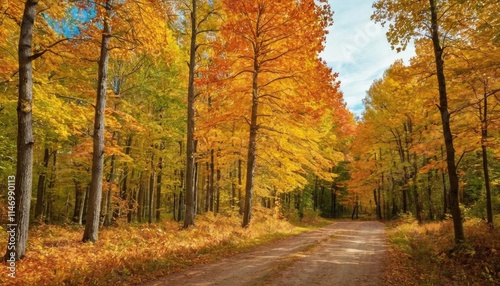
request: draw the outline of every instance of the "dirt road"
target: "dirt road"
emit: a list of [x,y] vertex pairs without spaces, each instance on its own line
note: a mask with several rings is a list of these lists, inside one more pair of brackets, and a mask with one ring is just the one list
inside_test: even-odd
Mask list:
[[384,225],[377,222],[338,222],[329,226],[305,233],[271,244],[258,247],[250,251],[233,256],[212,264],[196,265],[182,272],[167,276],[142,285],[146,286],[161,285],[191,285],[195,286],[218,285],[224,286],[257,285],[275,286],[310,285],[354,285],[358,286],[367,285],[383,285],[381,272],[384,253],[387,247],[384,232]]

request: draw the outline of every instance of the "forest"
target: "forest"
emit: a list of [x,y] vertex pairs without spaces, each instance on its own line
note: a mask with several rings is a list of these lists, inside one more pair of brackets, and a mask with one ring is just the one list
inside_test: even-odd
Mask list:
[[[396,51],[415,44],[416,56],[408,63],[395,61],[366,93],[364,114],[356,117],[346,106],[337,75],[320,56],[335,10],[326,0],[155,0],[148,1],[134,0],[28,0],[24,1],[1,1],[0,10],[0,220],[2,232],[0,248],[7,251],[3,260],[17,264],[17,274],[30,283],[68,284],[131,283],[124,276],[169,267],[174,269],[193,260],[192,255],[220,243],[251,246],[256,237],[266,242],[281,236],[273,232],[296,233],[288,223],[306,224],[321,218],[335,219],[414,220],[418,223],[450,221],[455,245],[468,240],[463,221],[480,218],[492,230],[500,219],[500,5],[497,0],[379,0],[374,2],[372,20],[388,28],[387,39]],[[102,272],[83,264],[86,259],[102,264]],[[75,264],[64,264],[65,256],[75,257]],[[76,266],[82,274],[70,276]],[[57,271],[46,263],[59,264]],[[22,273],[34,268],[38,274]]]

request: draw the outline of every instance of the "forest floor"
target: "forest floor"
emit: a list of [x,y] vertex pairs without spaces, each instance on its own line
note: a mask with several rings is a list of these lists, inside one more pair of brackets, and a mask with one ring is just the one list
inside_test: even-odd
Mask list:
[[427,222],[419,225],[416,221],[408,222],[394,221],[387,223],[386,231],[390,247],[388,252],[384,275],[384,281],[389,285],[402,285],[463,286],[482,286],[489,285],[496,286],[500,285],[500,224],[492,230],[483,219],[469,218],[464,222],[465,242],[455,245],[454,238],[453,224],[451,220],[436,222]]
[[[453,226],[450,220],[420,224],[403,219],[384,223],[369,221],[334,221],[317,218],[305,218],[298,226],[282,219],[273,218],[269,210],[257,208],[250,228],[241,228],[239,215],[229,216],[207,214],[197,217],[197,226],[181,231],[181,224],[168,219],[156,224],[125,225],[101,229],[97,244],[81,243],[82,226],[68,225],[36,225],[31,228],[27,256],[16,264],[16,278],[7,277],[8,268],[5,263],[0,278],[0,285],[178,285],[220,285],[224,286],[253,285],[401,285],[409,286],[420,285],[446,286],[478,285],[500,285],[500,224],[491,230],[483,220],[468,218],[464,224],[466,242],[457,246],[453,239]],[[6,249],[7,232],[0,231],[0,249]]]
[[183,271],[140,285],[144,286],[163,285],[219,285],[223,286],[252,285],[277,285],[281,286],[296,285],[384,285],[383,269],[387,254],[388,248],[384,224],[377,222],[356,222],[346,221],[334,223],[328,226],[294,236],[269,244],[260,246],[250,251],[238,254],[221,260],[215,263],[195,265]]

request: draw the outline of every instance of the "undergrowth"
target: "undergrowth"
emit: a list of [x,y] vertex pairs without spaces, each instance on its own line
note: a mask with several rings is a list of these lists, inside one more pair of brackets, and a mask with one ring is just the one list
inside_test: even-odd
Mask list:
[[402,223],[389,230],[389,239],[393,247],[406,257],[405,262],[418,273],[418,285],[500,285],[500,232],[498,228],[491,230],[485,222],[477,219],[472,219],[464,222],[464,229],[467,241],[457,246],[454,242],[452,221],[436,222],[419,225],[415,222],[411,223]]
[[[182,231],[179,223],[171,221],[148,225],[148,224],[107,228],[100,231],[98,242],[85,244],[81,242],[83,227],[43,225],[30,229],[27,257],[16,263],[16,279],[9,278],[6,264],[0,279],[0,285],[127,285],[144,281],[179,270],[192,264],[210,262],[222,257],[242,251],[256,245],[276,240],[307,230],[307,226],[297,227],[284,220],[273,219],[264,209],[256,209],[250,228],[241,229],[239,216],[226,216],[207,214],[197,217],[196,226]],[[0,249],[5,249],[7,238],[4,231],[0,237]]]

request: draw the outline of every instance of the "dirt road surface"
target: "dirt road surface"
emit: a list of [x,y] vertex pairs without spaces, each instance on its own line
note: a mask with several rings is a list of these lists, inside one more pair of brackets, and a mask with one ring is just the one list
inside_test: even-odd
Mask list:
[[378,222],[337,222],[329,226],[295,236],[270,244],[257,247],[252,250],[229,257],[212,264],[196,265],[184,271],[163,277],[157,280],[141,285],[146,286],[171,285],[208,286],[208,285],[235,286],[266,285],[287,286],[318,285],[322,286],[339,285],[353,285],[357,286],[384,285],[381,272],[384,254],[387,248],[383,224]]

